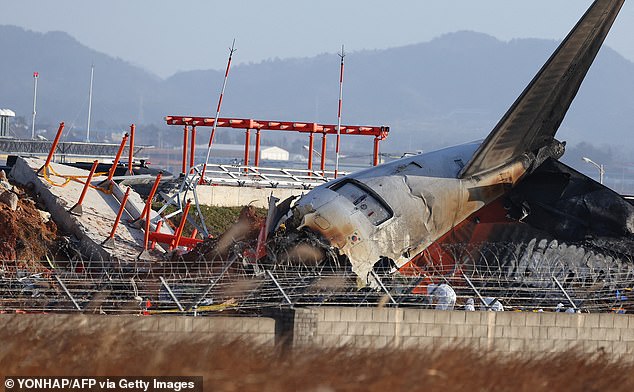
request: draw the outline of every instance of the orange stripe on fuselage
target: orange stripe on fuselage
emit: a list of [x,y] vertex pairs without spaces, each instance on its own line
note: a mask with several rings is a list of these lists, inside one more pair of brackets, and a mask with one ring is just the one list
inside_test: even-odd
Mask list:
[[[435,282],[429,275],[461,276],[456,268],[457,251],[464,252],[465,250],[476,251],[482,243],[492,238],[502,225],[516,222],[508,217],[501,197],[474,213],[441,237],[422,252],[400,268],[399,272],[406,276],[424,276],[423,280],[412,292],[416,294],[426,294],[427,285]],[[459,245],[454,248],[450,245]]]

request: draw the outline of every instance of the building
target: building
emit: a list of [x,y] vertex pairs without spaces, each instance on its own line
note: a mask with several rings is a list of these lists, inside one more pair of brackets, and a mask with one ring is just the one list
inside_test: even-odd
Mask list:
[[10,120],[8,120],[12,117],[15,117],[15,112],[9,109],[0,109],[0,137],[9,137],[9,130]]
[[261,149],[260,155],[262,160],[286,161],[290,160],[289,159],[289,153],[288,151],[278,147],[265,147]]

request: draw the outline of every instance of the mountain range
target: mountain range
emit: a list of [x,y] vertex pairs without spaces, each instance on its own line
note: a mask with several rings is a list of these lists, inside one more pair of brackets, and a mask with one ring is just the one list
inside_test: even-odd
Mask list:
[[[444,35],[428,42],[393,49],[351,52],[346,57],[343,110],[343,123],[357,125],[389,125],[392,131],[383,146],[384,150],[399,151],[429,150],[443,146],[484,138],[559,43],[553,40],[518,39],[505,42],[481,33],[463,31]],[[162,121],[165,115],[214,115],[224,71],[204,70],[180,72],[165,79],[125,61],[90,49],[64,32],[37,33],[13,26],[0,26],[0,43],[5,55],[0,63],[0,107],[12,109],[30,125],[33,91],[32,71],[39,71],[37,128],[54,128],[56,123],[64,121],[77,131],[85,129],[91,64],[95,67],[92,120],[92,129],[119,130],[133,122],[162,135],[172,130]],[[240,64],[231,70],[222,108],[222,116],[260,119],[336,123],[339,82],[339,57],[334,53],[294,59],[271,59],[258,63]],[[628,157],[634,148],[625,144],[634,128],[634,64],[608,47],[604,47],[590,71],[557,136],[573,145],[581,143]],[[350,150],[367,147],[364,143],[345,142]],[[181,56],[185,68],[189,54],[165,53],[166,56]],[[160,143],[178,142],[179,138],[163,138]],[[241,133],[235,133],[235,140],[242,139]],[[158,144],[148,135],[147,140]]]

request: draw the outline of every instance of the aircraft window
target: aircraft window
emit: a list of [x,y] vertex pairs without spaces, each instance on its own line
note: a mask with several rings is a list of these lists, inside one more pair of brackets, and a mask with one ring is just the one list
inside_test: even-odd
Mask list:
[[372,194],[358,185],[352,182],[347,182],[335,188],[332,189],[352,202],[356,210],[360,210],[370,221],[372,223],[377,226],[389,219],[392,215],[391,211],[385,204]]

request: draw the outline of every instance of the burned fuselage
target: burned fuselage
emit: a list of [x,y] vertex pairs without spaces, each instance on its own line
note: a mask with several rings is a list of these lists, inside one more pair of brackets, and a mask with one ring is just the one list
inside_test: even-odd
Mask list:
[[[367,284],[373,284],[370,273],[377,262],[386,261],[396,268],[401,268],[437,241],[456,241],[461,239],[450,238],[455,228],[462,225],[469,219],[477,223],[476,212],[497,202],[526,177],[550,159],[559,159],[563,154],[565,145],[555,140],[555,135],[586,74],[623,4],[623,0],[596,0],[547,62],[482,143],[472,143],[403,159],[356,173],[314,189],[299,200],[293,208],[290,229],[318,234],[347,258],[357,276]],[[520,206],[522,213],[515,219],[522,220],[527,212]]]
[[382,260],[390,262],[393,267],[398,268],[404,265],[435,241],[474,212],[504,194],[525,174],[528,167],[526,159],[519,159],[496,171],[476,178],[458,179],[457,174],[479,145],[471,143],[426,154],[405,158],[374,168],[358,172],[316,188],[300,199],[293,208],[294,219],[299,219],[298,230],[308,230],[317,233],[346,256],[356,274],[366,283],[372,283],[369,274],[376,263]]

